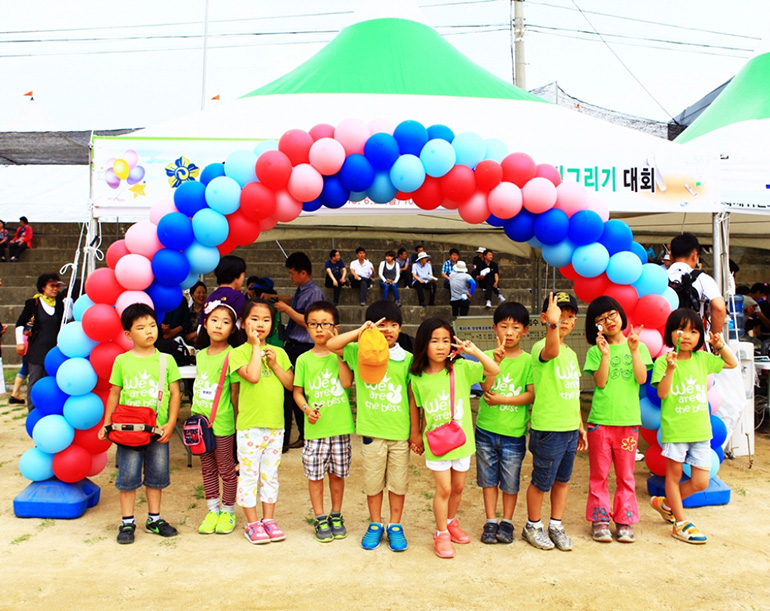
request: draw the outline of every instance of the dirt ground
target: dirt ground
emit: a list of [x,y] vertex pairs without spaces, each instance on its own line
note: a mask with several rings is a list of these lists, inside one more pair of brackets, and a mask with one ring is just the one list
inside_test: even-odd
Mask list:
[[[748,456],[725,461],[719,475],[733,490],[729,505],[688,510],[690,518],[711,538],[706,546],[691,546],[672,539],[668,525],[648,505],[646,466],[637,462],[636,474],[642,521],[636,528],[637,542],[630,545],[593,543],[584,517],[588,470],[587,455],[578,456],[564,523],[574,542],[574,552],[538,551],[519,539],[526,512],[522,501],[514,516],[516,539],[512,545],[484,545],[477,541],[484,521],[481,491],[475,484],[475,462],[470,471],[460,512],[461,524],[475,539],[468,545],[458,546],[455,560],[441,560],[432,553],[432,476],[421,457],[412,456],[412,476],[403,520],[410,549],[396,555],[385,546],[366,552],[359,545],[368,520],[360,467],[360,441],[354,437],[352,474],[347,484],[343,510],[350,535],[347,539],[326,544],[315,542],[309,522],[311,511],[298,449],[286,454],[280,468],[281,489],[276,518],[287,533],[285,542],[253,547],[242,536],[243,516],[239,509],[237,530],[229,536],[196,534],[205,512],[198,460],[188,470],[183,446],[177,437],[172,442],[172,485],[163,495],[163,516],[179,528],[180,536],[165,540],[138,530],[135,545],[119,546],[115,540],[120,513],[114,482],[113,449],[107,469],[91,480],[101,486],[101,502],[76,520],[20,519],[13,515],[12,500],[28,483],[18,472],[18,459],[32,444],[24,429],[25,406],[8,406],[4,398],[0,402],[0,553],[3,581],[0,609],[128,609],[226,609],[231,611],[255,609],[542,609],[770,609],[770,530],[766,513],[770,502],[770,437],[758,434],[752,467]],[[528,484],[532,461],[528,455],[522,474],[522,492]],[[142,495],[135,515],[144,519],[146,505]]]

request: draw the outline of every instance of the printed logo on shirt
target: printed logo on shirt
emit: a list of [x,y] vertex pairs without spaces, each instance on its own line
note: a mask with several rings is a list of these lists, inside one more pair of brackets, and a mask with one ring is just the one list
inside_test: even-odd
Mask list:
[[579,383],[580,373],[574,363],[570,362],[564,370],[557,364],[555,368],[556,377],[563,382],[564,391],[560,393],[561,398],[565,400],[573,400],[579,397],[580,390],[579,387]]
[[313,392],[314,396],[314,400],[318,400],[318,402],[323,402],[324,407],[329,407],[337,404],[346,403],[345,391],[338,377],[331,371],[328,368],[314,379],[308,383],[307,388]]
[[698,384],[696,379],[692,375],[671,388],[670,394],[677,397],[676,402],[679,404],[674,408],[677,414],[682,414],[690,412],[695,413],[708,409],[707,396],[707,391],[705,385]]
[[146,369],[136,376],[125,381],[122,395],[126,405],[137,406],[154,406],[157,400],[158,392],[158,383]]
[[[450,421],[450,394],[443,390],[436,398],[426,402],[423,406],[425,412],[433,415],[436,426],[443,423]],[[464,413],[463,399],[457,399],[454,409],[454,419],[461,423]]]
[[[517,386],[509,373],[498,377],[497,378],[491,390],[496,393],[508,397],[517,396],[523,393],[524,389],[524,384]],[[501,405],[488,406],[503,411],[518,412],[520,407],[524,407],[526,406],[512,405],[507,405],[499,404]]]
[[403,411],[403,386],[399,383],[393,383],[391,378],[386,374],[380,383],[376,384],[371,384],[363,383],[370,396],[363,402],[363,406],[369,409],[376,410],[383,412],[399,412]]
[[628,381],[633,375],[632,358],[630,354],[626,354],[622,355],[616,355],[611,357],[609,375],[610,379],[616,379],[621,378],[625,381]]

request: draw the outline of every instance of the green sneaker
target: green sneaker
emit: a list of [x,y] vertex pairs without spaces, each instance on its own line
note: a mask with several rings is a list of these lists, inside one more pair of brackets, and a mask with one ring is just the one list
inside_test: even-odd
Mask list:
[[230,534],[234,529],[236,525],[236,518],[234,513],[223,511],[219,514],[216,526],[216,534]]
[[347,531],[344,525],[344,520],[340,512],[331,512],[329,515],[329,522],[334,539],[343,539],[347,537]]
[[334,535],[331,529],[328,518],[325,514],[314,520],[314,527],[316,540],[320,542],[330,542],[334,540]]
[[202,522],[199,527],[199,534],[205,534],[203,535],[211,534],[215,533],[216,527],[221,513],[212,511],[207,514]]

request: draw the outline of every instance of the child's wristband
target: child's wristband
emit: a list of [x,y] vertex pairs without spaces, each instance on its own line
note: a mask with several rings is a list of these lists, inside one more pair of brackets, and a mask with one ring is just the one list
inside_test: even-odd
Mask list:
[[544,323],[546,327],[551,327],[549,328],[554,329],[558,328],[559,325],[556,323],[551,323],[545,322],[547,323]]
[[719,348],[713,347],[715,353],[718,353],[722,351],[724,347],[724,344],[722,344]]

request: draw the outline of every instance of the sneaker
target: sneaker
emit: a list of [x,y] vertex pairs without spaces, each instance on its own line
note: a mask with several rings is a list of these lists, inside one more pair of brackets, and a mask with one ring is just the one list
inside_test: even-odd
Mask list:
[[498,297],[499,302],[502,303],[506,301],[505,297],[501,294],[499,294]]
[[395,300],[395,305],[399,307],[401,307],[402,304],[401,304],[400,300]]
[[362,548],[366,550],[373,550],[379,547],[384,533],[383,525],[379,523],[375,523],[371,522],[361,541]]
[[256,522],[253,524],[247,524],[244,530],[244,536],[251,544],[265,544],[270,543],[270,538],[266,532],[261,522]]
[[612,542],[612,538],[608,522],[592,522],[592,540],[602,543],[608,543]]
[[453,543],[464,544],[470,543],[471,539],[469,535],[462,530],[459,525],[459,521],[455,519],[450,522],[446,525]]
[[334,540],[334,535],[329,524],[328,518],[324,515],[314,520],[315,539],[320,542],[330,542]]
[[17,257],[11,257],[10,260],[12,262],[17,262]]
[[487,544],[496,544],[497,542],[498,524],[494,522],[486,522],[483,527],[483,530],[480,539],[482,543]]
[[691,522],[686,522],[680,526],[676,525],[673,526],[672,535],[675,538],[688,543],[695,544],[705,544],[707,541],[707,537],[700,532]]
[[365,301],[361,301],[360,304],[362,306],[366,306],[366,302]]
[[455,552],[449,532],[445,532],[440,534],[434,534],[434,547],[436,555],[441,558],[454,558]]
[[635,456],[635,462],[640,462],[645,460],[645,455],[637,450]]
[[616,534],[618,542],[625,543],[633,543],[635,540],[635,538],[632,525],[621,524],[617,524]]
[[673,525],[676,521],[675,517],[672,511],[664,507],[665,497],[657,496],[652,496],[650,500],[650,504],[652,508],[659,512],[665,521]]
[[17,404],[21,405],[25,404],[25,400],[20,398],[17,398],[13,396],[10,396],[8,400],[9,405],[10,404]]
[[220,513],[212,511],[207,514],[202,522],[199,527],[199,534],[205,534],[203,535],[211,534],[215,533],[217,524],[219,519]]
[[155,521],[147,520],[145,527],[146,532],[159,535],[163,537],[172,537],[178,534],[177,530],[162,518]]
[[496,537],[498,542],[506,544],[511,544],[514,539],[514,528],[512,522],[501,521],[498,526]]
[[388,546],[391,551],[397,552],[401,552],[406,550],[408,546],[406,538],[401,524],[391,524],[387,529]]
[[263,527],[271,542],[276,542],[285,540],[286,537],[284,532],[280,528],[277,524],[274,519],[263,519],[261,523]]
[[344,520],[340,512],[331,512],[329,515],[329,521],[331,529],[334,539],[343,539],[347,537],[347,531],[344,525]]
[[562,551],[571,551],[573,547],[572,540],[566,533],[563,527],[550,527],[549,525],[548,536],[554,544],[556,548]]
[[537,528],[527,523],[522,531],[522,538],[536,548],[544,550],[550,550],[554,548],[554,544],[548,536],[542,526]]
[[225,511],[221,511],[215,529],[216,534],[228,534],[232,533],[236,525],[236,518],[234,513]]
[[487,309],[491,308],[492,305],[490,300],[486,300],[485,306]]
[[7,257],[4,256],[0,257],[0,262],[6,262],[6,258]]
[[117,537],[117,542],[120,544],[130,544],[134,543],[135,535],[136,523],[122,523],[119,527],[119,531]]

